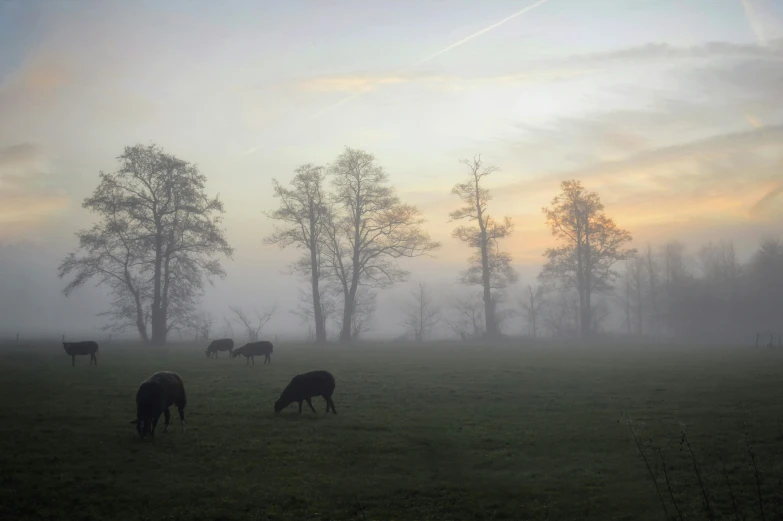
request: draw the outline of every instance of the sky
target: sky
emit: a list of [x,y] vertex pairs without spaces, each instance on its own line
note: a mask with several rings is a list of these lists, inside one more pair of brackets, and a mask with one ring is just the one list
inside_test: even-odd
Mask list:
[[78,244],[73,233],[94,219],[80,204],[97,185],[99,171],[113,171],[125,145],[156,143],[166,151],[198,165],[226,205],[225,226],[236,255],[224,264],[229,275],[207,291],[204,307],[220,318],[230,305],[262,309],[275,303],[281,308],[268,331],[284,335],[301,327],[288,310],[295,304],[299,281],[283,271],[298,254],[261,243],[274,227],[262,212],[275,208],[270,179],[291,180],[295,168],[303,163],[329,164],[348,146],[374,153],[403,199],[421,208],[432,236],[444,244],[435,257],[410,261],[411,282],[386,292],[379,307],[376,333],[389,336],[401,332],[400,304],[416,280],[428,280],[446,299],[471,252],[452,238],[448,214],[460,204],[449,190],[467,174],[458,160],[478,155],[501,170],[489,177],[493,214],[512,216],[516,228],[505,244],[526,284],[539,272],[544,249],[553,244],[541,211],[554,197],[562,180],[577,179],[601,196],[608,214],[633,234],[636,246],[676,239],[695,245],[711,240],[732,240],[747,257],[764,237],[780,237],[783,162],[783,2],[776,0],[428,0],[381,2],[327,0],[253,1],[200,1],[0,0],[0,335],[43,330],[77,334],[99,327],[107,299],[99,289],[85,288],[66,299],[55,267]]

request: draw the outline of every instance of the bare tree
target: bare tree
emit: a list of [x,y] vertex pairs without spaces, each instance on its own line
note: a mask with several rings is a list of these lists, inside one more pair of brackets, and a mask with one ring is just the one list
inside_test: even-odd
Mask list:
[[255,311],[256,317],[254,319],[245,313],[241,308],[233,306],[229,308],[235,315],[238,322],[245,328],[249,342],[254,342],[258,341],[260,333],[268,321],[273,317],[277,310],[277,306],[275,305],[262,312]]
[[461,208],[450,213],[451,220],[468,220],[476,224],[456,228],[453,233],[454,237],[468,244],[475,252],[469,260],[469,268],[462,274],[461,283],[468,285],[482,285],[485,308],[485,331],[488,336],[493,337],[499,334],[498,323],[492,293],[492,289],[502,289],[516,281],[517,276],[511,265],[511,258],[509,254],[499,250],[498,240],[509,236],[513,227],[510,217],[505,217],[502,223],[498,222],[488,214],[488,206],[491,196],[488,190],[481,186],[481,180],[497,170],[496,166],[484,166],[479,155],[470,160],[461,160],[470,170],[467,180],[454,186],[451,192],[460,198],[464,204]]
[[[328,338],[329,327],[330,321],[333,321],[339,313],[338,295],[340,289],[331,284],[325,284],[319,286],[320,295],[319,300],[321,307],[322,317],[324,324],[324,336]],[[304,324],[307,325],[309,331],[314,331],[315,317],[314,310],[312,304],[313,301],[310,288],[306,290],[299,289],[299,301],[296,307],[291,312],[299,317]]]
[[234,338],[235,334],[232,321],[228,317],[224,315],[223,318],[223,324],[221,336],[225,338]]
[[633,332],[640,337],[643,333],[645,308],[644,303],[645,287],[645,265],[643,260],[633,252],[628,254],[625,259],[624,296],[622,300],[624,304],[626,313],[626,323],[629,334]]
[[536,285],[535,291],[531,285],[528,285],[526,294],[520,300],[520,305],[522,309],[523,315],[527,323],[528,332],[533,338],[537,338],[537,327],[539,323],[539,318],[543,310],[544,303],[545,288],[541,285]]
[[[82,206],[98,215],[100,221],[90,229],[77,232],[80,248],[68,255],[59,267],[59,276],[75,275],[63,291],[66,295],[92,279],[108,287],[114,298],[110,316],[115,320],[136,326],[143,341],[158,345],[165,344],[170,329],[183,326],[203,291],[204,281],[211,282],[214,276],[224,277],[225,273],[216,255],[223,254],[230,258],[233,253],[220,226],[224,206],[217,197],[211,198],[205,194],[205,178],[194,165],[165,153],[155,145],[145,146],[126,147],[119,159],[121,167],[113,174],[100,172],[100,184]],[[152,332],[146,331],[148,322]]]
[[577,335],[579,331],[579,311],[578,300],[573,287],[555,287],[545,300],[542,312],[543,325],[553,337],[567,337]]
[[415,206],[402,203],[393,188],[388,183],[388,176],[380,166],[376,165],[374,156],[361,150],[347,148],[330,168],[334,189],[335,214],[330,215],[324,252],[326,259],[324,265],[340,285],[344,299],[343,314],[340,341],[349,342],[355,337],[352,333],[357,296],[360,286],[371,288],[380,288],[406,280],[408,273],[399,268],[397,260],[404,257],[416,257],[428,254],[441,245],[432,241],[421,226],[424,222],[420,212]]
[[548,260],[539,276],[545,280],[558,280],[577,291],[580,311],[579,330],[583,338],[589,336],[593,322],[592,294],[610,291],[617,274],[612,268],[615,262],[636,251],[624,248],[632,239],[630,233],[617,227],[613,220],[605,215],[604,208],[597,193],[586,192],[578,180],[561,182],[561,193],[552,200],[552,208],[542,208],[547,223],[553,235],[561,241],[561,247],[547,249],[545,255]]
[[211,336],[210,336],[214,323],[214,316],[211,314],[203,311],[192,314],[189,325],[191,329],[195,331],[195,335],[197,340],[205,341],[210,340]]
[[413,333],[415,342],[421,342],[430,337],[433,329],[440,320],[440,311],[433,298],[431,289],[424,282],[419,282],[416,289],[410,293],[413,301],[405,304],[404,313],[406,317],[405,322],[405,326]]
[[377,300],[377,293],[368,287],[360,287],[357,292],[354,304],[354,311],[352,315],[351,330],[351,340],[358,340],[361,335],[371,330],[373,326],[373,321],[376,310]]
[[660,319],[659,314],[659,295],[658,291],[660,279],[658,265],[653,254],[652,248],[648,243],[645,254],[645,264],[648,289],[648,303],[647,307],[649,311],[649,317],[648,321],[650,325],[650,331],[655,335],[658,331],[659,323]]
[[464,297],[454,297],[450,299],[451,304],[449,316],[445,321],[455,334],[461,337],[462,340],[475,339],[484,335],[484,327],[485,323],[483,314],[484,306],[481,293],[474,293]]
[[326,343],[326,322],[321,305],[319,284],[324,275],[321,265],[324,226],[328,219],[327,215],[329,211],[324,188],[326,176],[322,167],[309,164],[298,167],[295,176],[291,182],[291,188],[286,188],[273,178],[274,194],[280,201],[280,207],[266,216],[287,224],[284,228],[278,229],[263,241],[267,244],[276,244],[282,248],[293,246],[306,250],[305,257],[292,265],[292,270],[306,276],[311,284],[310,295],[317,343]]

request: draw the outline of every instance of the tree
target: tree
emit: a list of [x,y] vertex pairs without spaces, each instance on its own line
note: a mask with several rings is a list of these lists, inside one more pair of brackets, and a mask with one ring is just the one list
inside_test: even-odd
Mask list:
[[649,311],[649,317],[648,321],[650,325],[650,329],[653,334],[657,333],[660,319],[659,314],[658,288],[659,276],[658,264],[653,253],[652,248],[649,243],[646,248],[645,259],[645,264],[647,279],[648,291],[648,303],[647,308]]
[[492,289],[502,289],[516,281],[517,276],[511,265],[511,258],[508,253],[500,251],[497,241],[510,235],[513,226],[510,217],[504,217],[503,222],[498,222],[488,214],[488,206],[491,196],[488,190],[481,186],[481,180],[499,169],[494,166],[484,166],[479,155],[470,160],[464,159],[459,162],[465,164],[470,170],[467,181],[454,185],[452,192],[460,198],[464,204],[461,208],[450,213],[450,221],[467,220],[476,223],[468,226],[460,226],[453,231],[453,237],[466,243],[475,250],[469,261],[469,268],[461,275],[461,283],[468,285],[481,285],[483,290],[485,329],[487,336],[494,337],[499,336],[499,327],[492,293]]
[[208,312],[202,311],[192,315],[189,323],[190,328],[195,331],[195,337],[197,341],[208,341],[211,336],[210,334],[214,324],[214,316]]
[[298,167],[295,176],[291,182],[291,188],[286,188],[273,178],[274,194],[280,201],[280,207],[267,216],[273,219],[284,222],[286,226],[264,239],[265,244],[276,244],[281,248],[292,246],[306,250],[304,257],[292,265],[293,271],[303,274],[308,278],[311,284],[311,302],[313,311],[316,336],[316,342],[322,344],[326,342],[326,321],[321,304],[319,284],[324,275],[321,268],[321,258],[323,243],[322,237],[329,210],[324,189],[326,175],[322,167],[309,164]]
[[578,180],[561,182],[561,193],[552,200],[552,207],[542,209],[551,232],[563,245],[555,248],[548,248],[544,254],[547,259],[540,276],[544,280],[556,280],[576,290],[579,300],[579,333],[582,338],[589,336],[594,322],[592,294],[610,291],[617,274],[612,268],[615,262],[636,251],[623,248],[633,239],[630,233],[617,227],[613,220],[606,216],[598,194],[586,191]]
[[68,255],[59,267],[59,276],[75,275],[63,291],[67,295],[90,280],[97,279],[97,283],[108,287],[113,297],[111,317],[122,325],[131,324],[137,328],[143,341],[158,345],[165,344],[170,329],[185,325],[203,291],[204,283],[226,275],[216,255],[222,254],[230,258],[233,254],[220,225],[224,208],[218,197],[208,197],[205,192],[205,178],[194,165],[165,153],[155,145],[126,147],[119,159],[120,167],[114,174],[100,173],[100,183],[91,196],[83,201],[83,207],[98,215],[99,221],[91,229],[77,232],[80,248]]
[[273,306],[262,312],[256,311],[256,316],[255,320],[244,312],[241,308],[233,306],[229,308],[235,315],[238,322],[245,328],[249,342],[254,342],[258,341],[261,330],[274,315],[277,311],[277,307]]
[[[328,328],[330,321],[337,317],[339,304],[338,299],[339,288],[331,284],[325,284],[319,286],[320,295],[319,300],[322,312],[322,317],[324,325],[324,337],[328,339]],[[293,314],[297,315],[308,328],[308,339],[312,338],[314,331],[315,317],[311,289],[305,290],[299,289],[299,301],[296,306],[292,311]]]
[[545,288],[541,285],[536,285],[535,291],[531,285],[528,285],[526,294],[520,299],[520,303],[524,317],[528,326],[528,333],[535,339],[537,336],[537,328],[539,321],[545,302],[544,303]]
[[358,340],[361,335],[371,330],[373,326],[372,322],[376,311],[377,301],[377,293],[371,289],[365,286],[360,286],[356,294],[351,322],[351,340]]
[[419,282],[416,289],[411,292],[412,302],[406,303],[404,313],[406,317],[405,322],[406,327],[412,332],[416,342],[422,342],[431,335],[432,330],[440,319],[440,311],[434,301],[431,290],[424,282]]
[[401,203],[393,187],[389,186],[387,173],[375,163],[375,157],[367,152],[347,147],[330,168],[334,191],[333,199],[335,211],[329,217],[326,228],[326,239],[324,243],[324,266],[340,285],[344,298],[343,315],[340,340],[347,343],[353,339],[352,331],[358,291],[361,286],[380,288],[406,280],[408,273],[399,268],[396,260],[406,257],[410,258],[426,255],[440,246],[437,242],[432,241],[421,226],[425,222],[416,206]]
[[479,338],[484,335],[484,321],[483,310],[484,306],[481,292],[464,297],[454,297],[450,299],[451,304],[450,309],[450,317],[445,321],[455,334],[459,335],[463,340]]

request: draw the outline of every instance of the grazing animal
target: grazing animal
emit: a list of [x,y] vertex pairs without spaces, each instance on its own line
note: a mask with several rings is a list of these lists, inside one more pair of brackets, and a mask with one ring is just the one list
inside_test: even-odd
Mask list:
[[251,360],[254,366],[254,356],[259,356],[264,355],[265,358],[264,363],[269,362],[271,365],[271,354],[273,351],[273,344],[268,341],[260,341],[246,344],[232,352],[232,357],[237,357],[243,354],[246,358],[246,363],[250,363]]
[[207,358],[217,358],[217,352],[228,351],[230,357],[232,357],[232,352],[234,347],[234,343],[232,339],[226,338],[212,341],[206,350],[206,354]]
[[72,357],[72,366],[75,366],[75,357],[81,355],[90,355],[90,366],[94,362],[97,367],[97,354],[99,347],[97,343],[93,341],[84,341],[82,342],[63,342],[63,346],[66,353]]
[[169,424],[170,416],[169,407],[173,404],[177,406],[181,422],[181,433],[185,432],[185,424],[184,411],[187,400],[183,380],[176,372],[162,371],[154,374],[140,385],[136,395],[137,413],[137,419],[129,423],[135,423],[139,437],[143,440],[147,434],[154,438],[155,428],[162,412],[165,417],[164,433],[166,432]]
[[326,410],[327,414],[331,408],[332,413],[337,414],[332,397],[335,387],[335,380],[332,374],[326,371],[313,371],[295,376],[284,390],[274,406],[275,411],[277,414],[293,402],[298,402],[300,415],[302,411],[302,402],[306,401],[314,414],[316,412],[311,402],[312,397],[322,396],[325,400],[327,405]]

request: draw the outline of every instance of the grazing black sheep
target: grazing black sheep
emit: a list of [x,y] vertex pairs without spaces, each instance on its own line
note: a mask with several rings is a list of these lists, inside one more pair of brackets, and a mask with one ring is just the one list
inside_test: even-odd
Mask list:
[[254,356],[259,356],[264,355],[265,359],[264,363],[269,362],[271,365],[271,354],[273,351],[273,344],[268,341],[260,341],[246,344],[232,352],[232,357],[237,357],[243,354],[246,358],[246,363],[250,363],[251,360],[254,366]]
[[75,357],[81,355],[90,355],[90,366],[94,362],[97,367],[97,354],[99,347],[97,343],[93,341],[84,341],[82,342],[63,342],[63,346],[66,353],[72,357],[72,366],[75,366]]
[[136,424],[137,430],[141,440],[147,435],[154,436],[157,423],[161,414],[165,416],[164,432],[166,432],[169,424],[170,416],[169,408],[173,403],[177,406],[181,421],[181,433],[185,432],[185,424],[184,411],[187,400],[183,381],[179,375],[173,372],[163,371],[154,374],[140,385],[136,395],[137,413],[137,419],[131,422]]
[[225,339],[220,339],[212,341],[206,350],[206,354],[207,358],[217,358],[217,352],[228,351],[230,359],[232,356],[232,352],[234,347],[234,343],[232,339],[227,338]]
[[284,390],[274,406],[275,413],[278,413],[290,404],[294,402],[298,402],[300,415],[302,411],[302,402],[306,401],[314,414],[316,412],[311,402],[312,397],[322,396],[325,400],[327,405],[326,412],[328,413],[331,407],[333,414],[337,414],[332,397],[335,387],[335,380],[332,374],[326,371],[313,371],[295,376]]

